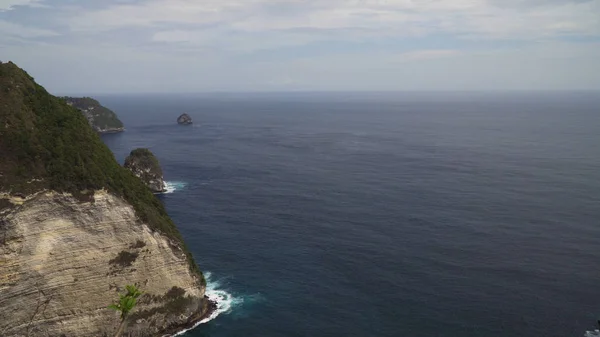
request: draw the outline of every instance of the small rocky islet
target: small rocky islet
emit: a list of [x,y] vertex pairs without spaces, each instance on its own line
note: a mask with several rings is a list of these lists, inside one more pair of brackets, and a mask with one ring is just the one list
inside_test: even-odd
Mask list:
[[192,118],[186,113],[184,113],[177,118],[177,123],[180,125],[189,125],[193,124]]

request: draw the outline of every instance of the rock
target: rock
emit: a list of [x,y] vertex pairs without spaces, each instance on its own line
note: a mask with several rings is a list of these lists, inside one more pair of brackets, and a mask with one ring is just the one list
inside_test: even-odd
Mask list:
[[139,148],[132,151],[128,157],[125,160],[124,166],[130,170],[139,178],[151,189],[153,193],[160,193],[165,192],[166,188],[161,167],[157,159],[150,150],[143,148]]
[[178,117],[177,122],[178,124],[183,125],[189,125],[193,123],[192,120],[192,119],[189,115],[185,113]]

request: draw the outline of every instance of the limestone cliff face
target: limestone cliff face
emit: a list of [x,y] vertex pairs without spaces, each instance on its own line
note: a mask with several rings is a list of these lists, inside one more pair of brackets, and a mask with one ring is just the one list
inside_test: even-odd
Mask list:
[[144,293],[128,322],[125,332],[137,336],[154,336],[197,319],[206,312],[208,303],[204,298],[205,287],[197,274],[190,271],[187,258],[179,244],[152,230],[136,216],[134,209],[122,199],[104,191],[96,191],[92,201],[82,202],[64,193],[42,192],[26,199],[12,197],[10,201],[13,206],[4,209],[0,217],[0,336],[113,336],[119,322],[118,314],[106,308],[118,297],[117,293],[124,285],[137,283]]

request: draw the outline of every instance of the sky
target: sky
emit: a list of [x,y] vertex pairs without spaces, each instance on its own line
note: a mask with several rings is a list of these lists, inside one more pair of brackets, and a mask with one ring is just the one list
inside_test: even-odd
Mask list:
[[52,93],[165,93],[265,91],[365,91],[482,90],[600,90],[600,0],[77,0],[0,0],[0,61],[14,61]]

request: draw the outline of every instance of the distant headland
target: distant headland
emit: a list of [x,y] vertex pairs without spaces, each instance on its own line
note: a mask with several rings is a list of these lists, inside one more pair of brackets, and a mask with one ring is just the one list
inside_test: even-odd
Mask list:
[[120,121],[115,112],[103,106],[95,99],[88,97],[62,97],[68,104],[76,108],[82,112],[94,130],[99,133],[114,133],[121,132],[125,130],[123,123]]

